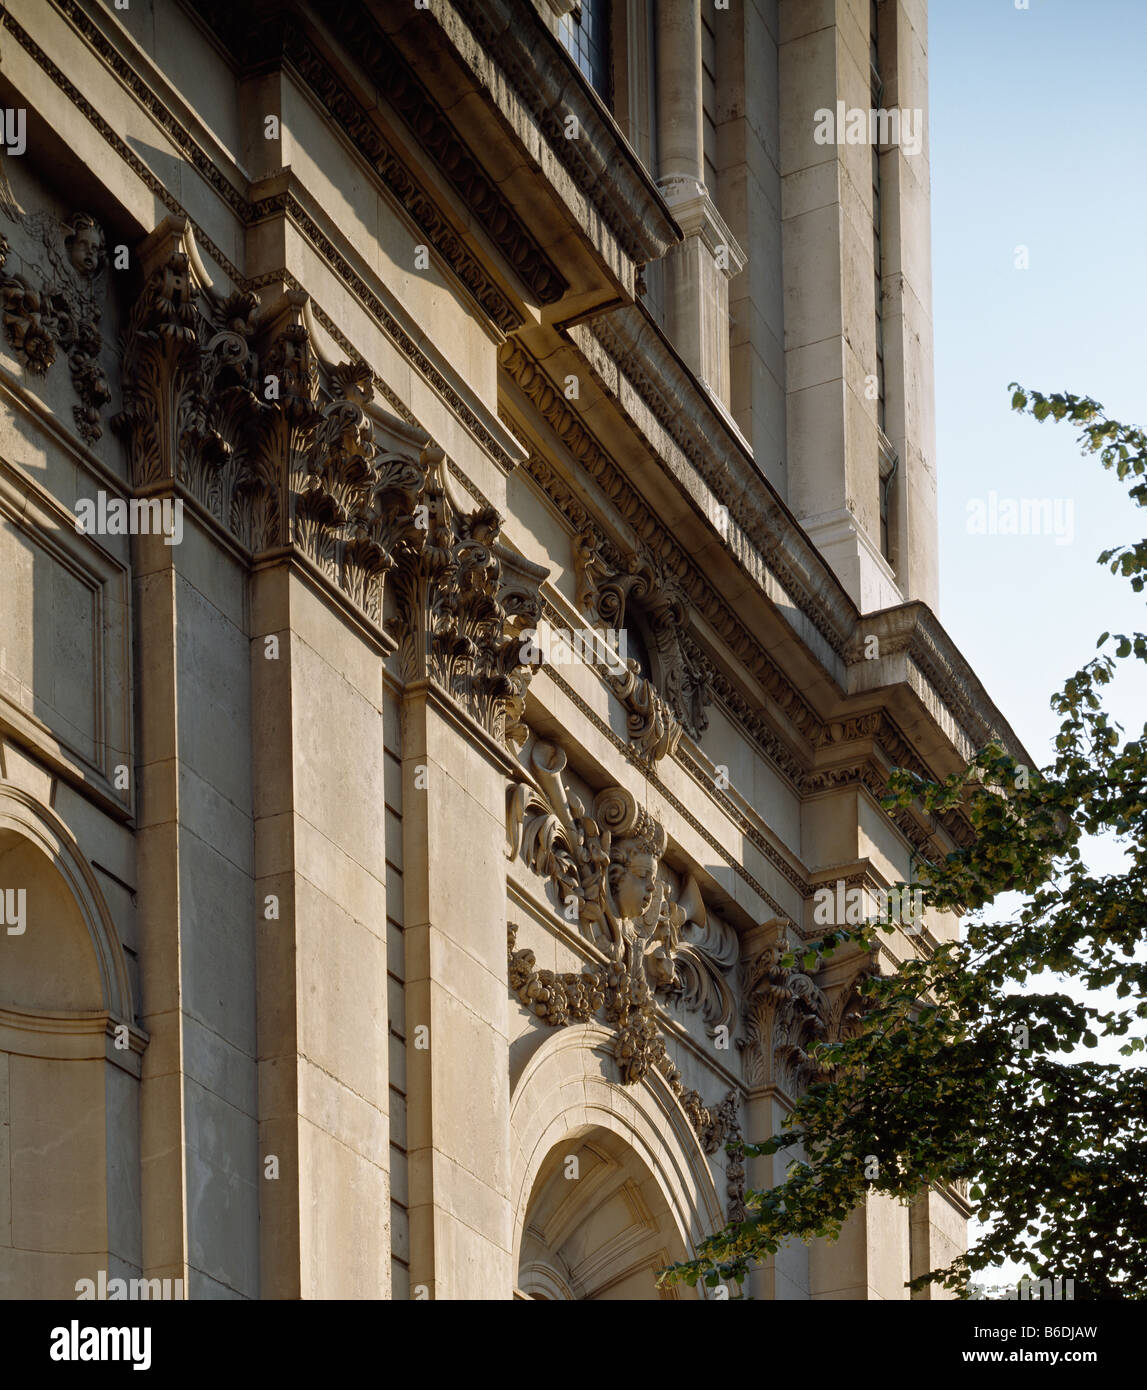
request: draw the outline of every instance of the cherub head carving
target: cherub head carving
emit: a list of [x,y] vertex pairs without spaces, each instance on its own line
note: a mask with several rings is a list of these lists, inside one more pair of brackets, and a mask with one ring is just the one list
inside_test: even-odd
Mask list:
[[615,843],[615,856],[609,870],[609,883],[612,897],[621,918],[635,921],[643,917],[650,907],[653,899],[657,877],[657,856],[652,846],[642,838]]
[[74,214],[63,226],[69,229],[64,241],[69,260],[76,274],[83,279],[93,279],[103,267],[105,258],[105,241],[102,229],[91,215],[83,212]]

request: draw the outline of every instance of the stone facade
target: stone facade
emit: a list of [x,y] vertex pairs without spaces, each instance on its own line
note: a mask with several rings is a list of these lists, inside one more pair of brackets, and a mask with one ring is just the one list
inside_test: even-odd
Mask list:
[[[885,960],[832,959],[813,975],[782,965],[788,947],[814,937],[817,887],[884,888],[971,835],[966,821],[886,816],[877,801],[891,766],[947,774],[990,736],[1016,740],[937,620],[927,152],[814,140],[816,111],[867,105],[876,72],[884,104],[927,109],[925,0],[612,0],[261,1],[10,0],[0,32],[0,106],[26,115],[26,141],[0,150],[0,572],[0,1296],[70,1297],[85,1278],[171,1279],[192,1298],[653,1298],[655,1270],[687,1255],[781,1170],[726,1154],[728,1139],[766,1139],[813,1072],[808,1048],[855,1025],[860,975],[956,930],[940,916],[889,937]],[[758,1298],[891,1298],[962,1242],[966,1207],[940,1190],[906,1210],[874,1198],[833,1246],[788,1249],[753,1277]]]

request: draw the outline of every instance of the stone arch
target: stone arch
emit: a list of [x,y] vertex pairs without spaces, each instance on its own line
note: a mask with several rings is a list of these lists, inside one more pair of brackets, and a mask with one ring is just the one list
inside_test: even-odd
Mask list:
[[145,1037],[135,1025],[132,991],[119,935],[90,864],[61,820],[22,789],[0,782],[0,890],[23,893],[22,930],[10,935],[11,922],[0,923],[0,1118],[5,1142],[0,1145],[0,1185],[8,1198],[8,1220],[0,1224],[0,1297],[75,1299],[81,1281],[136,1273],[141,1264],[138,1090]]
[[[613,1186],[626,1186],[628,1202],[650,1234],[651,1247],[664,1251],[667,1261],[689,1257],[702,1238],[724,1225],[724,1216],[708,1162],[686,1113],[660,1074],[651,1070],[639,1084],[623,1086],[613,1054],[613,1035],[595,1023],[588,1023],[552,1031],[526,1060],[511,1094],[511,1196],[514,1213],[513,1267],[518,1277],[526,1276],[526,1292],[535,1297],[611,1296],[573,1292],[569,1271],[539,1253],[526,1228],[566,1154],[585,1155],[596,1166],[613,1167]],[[694,1291],[680,1285],[669,1297],[694,1297]],[[650,1278],[648,1293],[625,1292],[622,1297],[656,1297]]]
[[[59,817],[20,788],[0,782],[0,860],[8,854],[26,856],[30,849],[46,858],[79,916],[90,943],[99,979],[100,1001],[86,1006],[103,1008],[114,1019],[130,1023],[135,1019],[132,992],[126,962],[117,930],[90,865],[75,840]],[[62,900],[56,885],[41,879],[57,906]]]

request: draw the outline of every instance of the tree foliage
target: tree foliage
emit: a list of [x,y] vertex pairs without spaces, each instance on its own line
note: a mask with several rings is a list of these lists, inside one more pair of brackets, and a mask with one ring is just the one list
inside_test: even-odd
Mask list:
[[[971,1275],[1008,1259],[1040,1278],[1074,1278],[1076,1298],[1140,1298],[1147,1292],[1147,1110],[1140,1026],[1147,1013],[1147,726],[1133,739],[1107,715],[1101,697],[1123,661],[1147,661],[1147,636],[1103,633],[1094,655],[1051,700],[1061,720],[1054,763],[1040,771],[1020,767],[998,744],[983,749],[962,772],[937,783],[897,769],[883,803],[889,811],[915,803],[936,814],[962,806],[976,831],[974,842],[916,870],[925,905],[967,913],[961,936],[862,984],[866,1006],[856,1035],[813,1048],[819,1075],[768,1143],[735,1146],[749,1156],[795,1150],[787,1175],[774,1189],[747,1195],[748,1220],[731,1224],[702,1243],[696,1259],[664,1270],[661,1282],[736,1282],[788,1240],[838,1236],[846,1218],[873,1190],[907,1202],[937,1184],[963,1181],[984,1232],[953,1263],[914,1279],[912,1288],[934,1282],[964,1294]],[[1096,401],[1067,394],[1045,395],[1013,386],[1013,410],[1081,427],[1080,446],[1126,483],[1136,505],[1147,506],[1147,435],[1108,418]],[[1098,559],[1139,593],[1147,582],[1147,540],[1105,551]],[[1093,874],[1080,851],[1082,837],[1114,833],[1125,855],[1121,873]],[[847,946],[869,952],[891,927],[872,923],[833,931],[811,948],[824,955]],[[996,922],[983,910],[1008,891],[1024,895],[1016,914]],[[1079,1057],[1105,1037],[1118,1039],[1123,1064]]]

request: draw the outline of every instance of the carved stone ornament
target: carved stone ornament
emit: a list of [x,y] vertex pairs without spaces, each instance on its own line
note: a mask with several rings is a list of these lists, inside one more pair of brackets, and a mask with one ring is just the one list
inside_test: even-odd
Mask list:
[[[696,1090],[686,1088],[668,1056],[657,1026],[649,988],[623,964],[614,961],[585,967],[581,972],[556,972],[537,968],[534,952],[516,947],[517,926],[508,924],[508,984],[523,1005],[549,1026],[558,1027],[591,1020],[599,1014],[618,1031],[615,1055],[625,1084],[635,1084],[654,1066],[679,1099],[707,1155],[714,1155],[723,1144],[741,1139],[737,1093],[731,1090],[720,1105],[710,1110]],[[745,1171],[742,1157],[730,1154],[726,1166],[729,1199],[728,1220],[744,1220]]]
[[[713,699],[708,676],[685,643],[686,607],[684,596],[648,548],[624,558],[616,554],[591,530],[584,531],[575,543],[578,606],[595,622],[610,628],[635,632],[647,649],[651,670],[645,674],[635,659],[628,660],[633,679],[624,690],[614,688],[631,713],[630,737],[637,737],[658,722],[667,727],[671,717],[696,739],[709,726],[705,708]],[[656,746],[668,738],[675,747],[676,737],[660,731],[646,740]]]
[[170,217],[136,251],[145,286],[132,308],[123,346],[124,407],[113,423],[125,441],[135,488],[177,480],[253,555],[293,545],[377,627],[385,625],[384,582],[392,586],[396,605],[388,626],[400,647],[405,678],[435,680],[495,737],[516,748],[525,736],[520,722],[531,667],[521,661],[519,631],[537,622],[544,568],[519,558],[497,541],[501,519],[487,507],[468,511],[449,493],[445,456],[435,445],[391,448],[379,445],[371,370],[362,363],[324,364],[315,347],[306,294],[289,289],[266,308],[248,291],[221,298],[209,285],[185,219]]
[[77,429],[86,442],[93,445],[103,434],[101,411],[111,398],[111,390],[99,361],[104,347],[100,324],[106,291],[105,277],[106,259],[104,231],[91,215],[78,211],[62,221],[48,212],[26,213],[7,196],[2,196],[0,208],[11,225],[9,236],[0,235],[0,289],[6,338],[22,363],[32,375],[45,376],[61,354],[67,358],[73,388],[81,403],[72,407]]
[[741,963],[741,994],[745,1010],[745,1035],[737,1043],[744,1050],[746,1083],[753,1087],[775,1086],[792,1099],[814,1080],[825,1080],[829,1074],[809,1054],[815,1042],[835,1042],[858,1033],[866,1003],[859,989],[864,979],[878,972],[875,958],[864,954],[855,958],[843,979],[822,989],[805,971],[781,965],[782,957],[792,949],[792,939],[782,922],[771,923],[765,946]]
[[828,999],[807,973],[780,963],[790,947],[779,924],[764,948],[741,963],[741,995],[745,1010],[745,1036],[737,1041],[744,1051],[746,1083],[753,1087],[775,1086],[792,1098],[817,1076],[817,1067],[809,1055],[811,1045],[828,1037],[830,1007]]
[[432,679],[453,696],[492,735],[509,746],[520,748],[527,734],[523,719],[527,686],[535,668],[526,657],[531,644],[525,634],[536,629],[542,610],[539,586],[549,571],[515,554],[498,540],[502,518],[490,507],[464,512],[452,491],[441,450],[434,453],[420,500],[420,524],[404,536],[396,551],[396,566],[392,585],[398,613],[392,627],[400,642],[403,680]]
[[615,670],[607,665],[601,668],[605,681],[626,710],[628,737],[637,747],[642,758],[651,764],[675,752],[684,729],[650,679],[643,676],[638,661],[628,657],[624,671]]
[[544,999],[535,992],[527,1002],[546,1021],[562,1023],[592,1014],[601,1006],[618,1033],[617,1056],[625,1081],[637,1080],[654,1064],[669,1077],[677,1075],[666,1054],[657,1021],[656,997],[677,998],[688,1008],[701,1009],[713,1035],[719,1023],[733,1020],[733,997],[722,972],[737,959],[730,932],[709,921],[699,892],[690,877],[676,900],[658,865],[667,845],[664,829],[619,785],[598,792],[590,809],[564,785],[566,754],[558,746],[539,741],[531,749],[532,780],[514,783],[509,791],[507,853],[511,859],[521,853],[527,865],[553,882],[566,915],[606,957],[606,964],[589,968],[590,985],[548,980]]

